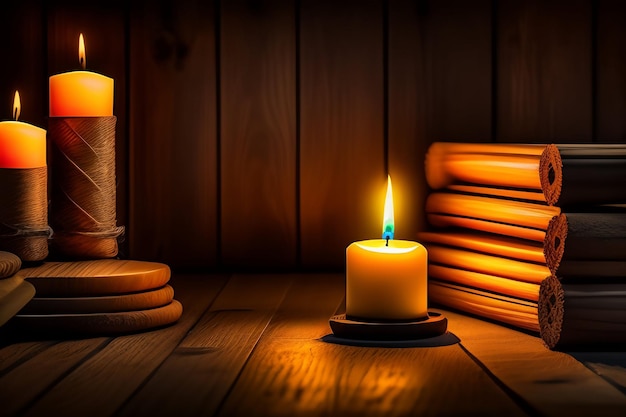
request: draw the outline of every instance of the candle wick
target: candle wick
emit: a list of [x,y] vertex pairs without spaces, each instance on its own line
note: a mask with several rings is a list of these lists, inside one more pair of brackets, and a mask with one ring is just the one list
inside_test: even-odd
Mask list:
[[389,241],[390,237],[388,235],[386,238],[386,246],[388,246]]

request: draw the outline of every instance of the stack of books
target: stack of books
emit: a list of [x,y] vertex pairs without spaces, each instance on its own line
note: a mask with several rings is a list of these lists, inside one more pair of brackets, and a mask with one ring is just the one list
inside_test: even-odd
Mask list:
[[626,144],[504,144],[435,142],[429,149],[425,160],[426,178],[432,191],[427,198],[426,209],[429,230],[419,234],[418,239],[429,249],[429,297],[431,302],[539,333],[549,348],[577,345],[626,344],[626,204]]

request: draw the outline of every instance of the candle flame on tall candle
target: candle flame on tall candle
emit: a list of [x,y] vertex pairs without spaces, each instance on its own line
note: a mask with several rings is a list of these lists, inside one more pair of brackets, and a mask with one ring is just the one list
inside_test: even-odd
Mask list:
[[82,32],[79,36],[79,49],[78,47],[79,53],[79,61],[83,70],[87,69],[86,68],[86,54],[84,40],[84,38]]
[[393,239],[394,237],[395,226],[394,225],[394,211],[393,204],[392,185],[391,180],[388,174],[388,180],[386,196],[384,210],[383,220],[382,237],[384,239]]
[[16,89],[16,91],[14,97],[13,108],[13,112],[12,112],[14,120],[17,121],[19,118],[21,111],[21,103],[19,93]]

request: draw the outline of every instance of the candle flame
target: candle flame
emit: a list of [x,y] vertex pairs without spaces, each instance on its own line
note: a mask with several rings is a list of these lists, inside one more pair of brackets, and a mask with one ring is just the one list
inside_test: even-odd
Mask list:
[[16,91],[14,97],[13,107],[13,111],[12,112],[14,120],[18,121],[21,111],[21,103],[19,93],[16,89]]
[[392,185],[391,180],[388,174],[388,179],[387,190],[384,208],[382,236],[383,239],[394,239],[394,211],[393,204]]
[[81,33],[79,37],[79,61],[83,70],[86,69],[86,56],[84,40],[83,34]]

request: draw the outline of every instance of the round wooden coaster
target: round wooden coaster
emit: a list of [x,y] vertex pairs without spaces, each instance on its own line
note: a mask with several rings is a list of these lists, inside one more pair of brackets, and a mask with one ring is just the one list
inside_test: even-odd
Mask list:
[[27,315],[74,314],[93,313],[108,313],[133,311],[149,309],[163,306],[169,304],[173,299],[174,291],[171,286],[167,285],[159,289],[136,293],[117,295],[94,297],[62,297],[46,298],[34,297],[20,312],[20,314]]
[[174,323],[181,317],[183,309],[180,302],[174,300],[165,306],[152,309],[128,312],[86,314],[25,315],[19,314],[14,317],[12,324],[16,326],[46,333],[60,334],[99,335],[109,335],[129,333],[152,329]]
[[101,260],[70,262],[49,262],[37,267],[21,269],[24,278],[35,286],[38,297],[71,297],[113,295],[144,291],[162,287],[169,281],[171,273],[169,266],[160,263],[130,260],[122,260],[105,259]]
[[16,255],[12,253],[4,251],[0,251],[0,279],[9,277],[15,274],[21,267],[21,259]]

